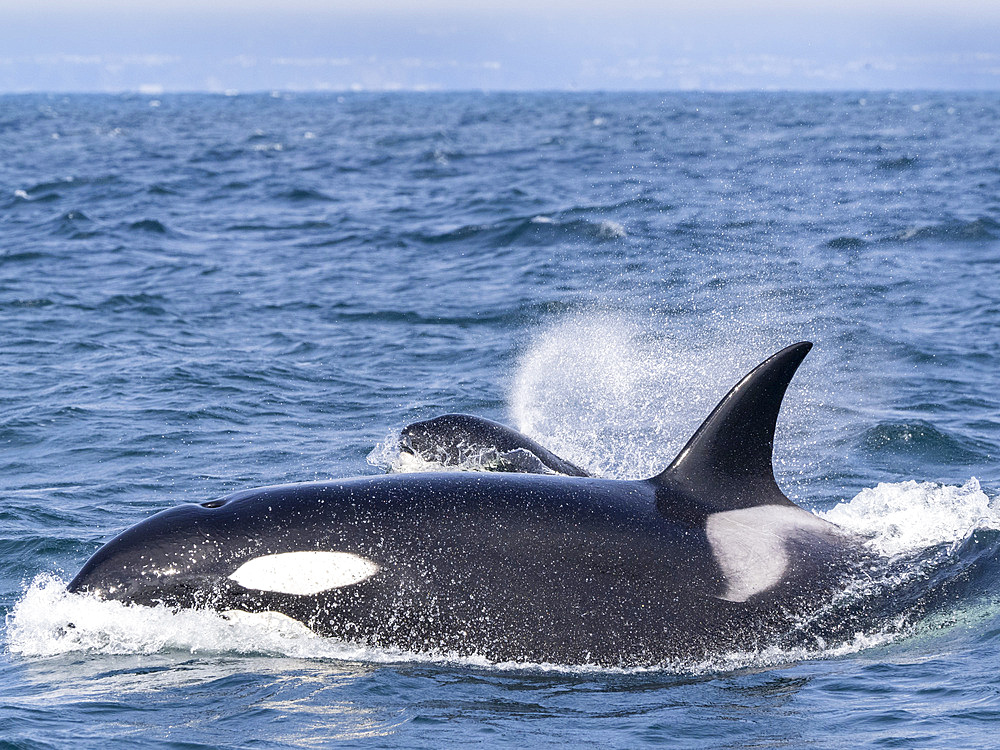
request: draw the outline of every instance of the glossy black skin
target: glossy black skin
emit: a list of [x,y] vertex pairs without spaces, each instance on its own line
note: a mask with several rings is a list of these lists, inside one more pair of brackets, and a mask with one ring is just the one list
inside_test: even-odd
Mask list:
[[[491,660],[626,666],[701,659],[720,652],[753,650],[764,644],[793,645],[811,637],[800,618],[807,615],[821,624],[824,637],[851,623],[823,622],[814,618],[859,559],[858,546],[833,528],[815,534],[808,525],[780,540],[788,565],[778,582],[740,602],[725,600],[727,585],[709,540],[706,524],[717,513],[767,507],[792,519],[808,516],[784,496],[774,481],[770,458],[775,424],[784,390],[810,346],[806,342],[781,350],[752,371],[723,399],[670,466],[651,480],[624,481],[553,475],[472,472],[396,475],[254,489],[211,503],[171,508],[129,529],[100,549],[71,583],[69,590],[140,603],[282,612],[320,633],[373,646],[479,655]],[[382,570],[363,582],[311,596],[297,596],[246,590],[228,578],[241,564],[258,556],[306,549],[353,553],[374,561]]]
[[[70,585],[70,591],[95,591],[106,597],[147,604],[278,611],[303,622],[319,633],[380,647],[474,653],[499,661],[552,661],[562,663],[647,664],[723,650],[751,648],[757,640],[788,630],[791,614],[809,606],[819,590],[833,587],[844,550],[828,544],[801,550],[811,563],[773,589],[743,604],[719,600],[724,585],[700,525],[670,519],[659,508],[672,500],[652,482],[477,473],[388,476],[266,488],[232,495],[216,508],[188,505],[166,510],[118,536],[91,559]],[[244,561],[261,555],[312,549],[352,552],[377,562],[382,570],[364,583],[305,597],[248,591],[227,579]],[[141,572],[144,565],[151,571],[176,569],[178,574],[163,576]]]
[[530,438],[502,424],[480,417],[464,414],[447,414],[431,419],[409,425],[402,430],[399,441],[400,450],[413,454],[429,462],[445,466],[481,465],[492,470],[521,473],[553,473],[587,478],[587,472],[553,453]]

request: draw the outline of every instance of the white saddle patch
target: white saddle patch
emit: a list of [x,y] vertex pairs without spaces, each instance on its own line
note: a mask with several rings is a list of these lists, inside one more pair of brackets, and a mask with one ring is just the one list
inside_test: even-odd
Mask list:
[[241,565],[229,578],[244,588],[303,596],[352,585],[368,579],[379,571],[380,567],[372,561],[350,553],[323,551],[298,551],[257,557]]
[[788,568],[789,562],[786,542],[789,538],[802,533],[816,533],[827,536],[840,534],[837,527],[812,514],[797,508],[778,505],[762,505],[754,507],[711,514],[706,521],[706,533],[714,558],[725,578],[727,588],[721,599],[736,602],[741,602],[778,584]]

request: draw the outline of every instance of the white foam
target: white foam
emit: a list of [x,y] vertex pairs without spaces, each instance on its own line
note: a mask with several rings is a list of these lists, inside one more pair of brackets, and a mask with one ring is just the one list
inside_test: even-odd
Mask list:
[[50,656],[73,652],[86,652],[106,654],[150,654],[164,651],[265,653],[295,656],[316,654],[320,639],[301,624],[284,618],[275,618],[263,624],[260,618],[235,617],[208,610],[174,610],[164,607],[148,607],[101,600],[93,596],[67,593],[64,580],[46,574],[36,579],[6,618],[8,649],[13,653],[33,657]]
[[906,632],[900,628],[900,623],[894,623],[871,633],[857,632],[848,640],[835,644],[828,644],[818,638],[812,645],[792,647],[769,646],[755,651],[734,651],[712,656],[690,667],[688,671],[695,674],[709,674],[750,668],[757,669],[770,669],[814,659],[840,658],[856,654],[865,650],[889,645],[899,640]]
[[6,619],[8,647],[11,653],[26,657],[46,657],[79,652],[112,655],[187,652],[193,654],[248,654],[373,663],[423,662],[508,670],[577,671],[578,668],[555,664],[495,663],[476,655],[467,656],[441,651],[412,652],[395,649],[374,649],[318,636],[303,624],[277,613],[218,612],[209,610],[172,610],[163,606],[151,607],[101,600],[93,596],[67,593],[64,580],[52,575],[40,575],[27,589]]
[[366,458],[367,463],[384,471],[390,471],[393,464],[401,455],[398,442],[399,436],[399,430],[393,430],[387,434],[383,440],[377,442]]
[[863,490],[850,501],[818,515],[848,531],[866,537],[871,548],[880,554],[890,557],[915,552],[944,543],[961,543],[979,529],[1000,529],[1000,500],[987,497],[976,478],[971,478],[963,486],[950,486],[927,482],[907,481],[899,483],[880,483],[874,488]]

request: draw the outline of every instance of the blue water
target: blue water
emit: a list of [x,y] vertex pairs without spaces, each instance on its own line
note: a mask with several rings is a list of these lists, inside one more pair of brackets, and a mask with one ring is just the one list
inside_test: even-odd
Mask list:
[[[0,97],[0,605],[5,615],[0,658],[0,748],[97,747],[439,747],[444,744],[717,747],[995,747],[1000,695],[1000,94],[876,94],[612,95],[42,96]],[[816,344],[788,393],[776,445],[777,480],[797,503],[865,536],[887,563],[878,596],[897,600],[898,619],[859,618],[853,637],[787,652],[763,644],[694,665],[662,664],[645,669],[585,669],[373,651],[315,638],[281,625],[227,620],[213,613],[127,610],[62,592],[64,584],[103,541],[158,510],[256,485],[402,470],[390,438],[404,423],[450,411],[472,412],[513,424],[576,463],[608,477],[648,476],[663,467],[737,378],[774,350],[803,338]]]

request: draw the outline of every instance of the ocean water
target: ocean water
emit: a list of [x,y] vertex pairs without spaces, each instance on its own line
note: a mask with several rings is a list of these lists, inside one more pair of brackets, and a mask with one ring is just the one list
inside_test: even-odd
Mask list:
[[[446,744],[716,747],[992,747],[1000,713],[1000,99],[996,93],[462,95],[0,96],[0,748],[150,748],[439,747]],[[253,486],[403,470],[392,436],[408,422],[455,410],[513,424],[558,453],[604,477],[643,477],[662,469],[721,396],[752,366],[780,347],[806,338],[816,344],[788,392],[775,444],[778,482],[798,504],[861,535],[885,564],[877,580],[859,581],[842,596],[893,603],[893,617],[859,616],[849,635],[790,650],[763,643],[694,663],[611,668],[492,663],[476,657],[378,651],[320,638],[288,622],[132,607],[65,594],[64,585],[104,540],[159,510]]]

